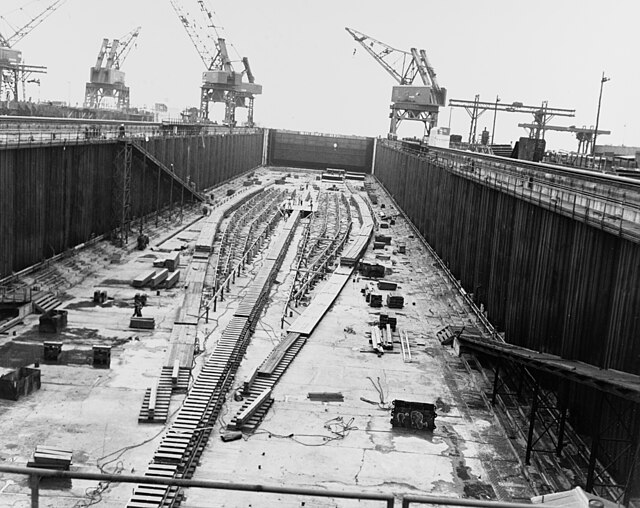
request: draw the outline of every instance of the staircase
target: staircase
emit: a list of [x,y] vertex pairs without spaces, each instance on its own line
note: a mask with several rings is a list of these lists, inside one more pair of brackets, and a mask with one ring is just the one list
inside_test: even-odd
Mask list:
[[180,185],[197,200],[202,202],[206,201],[205,196],[190,186],[189,183],[181,179],[175,172],[170,169],[147,150],[137,142],[132,142],[131,145],[139,157],[143,157],[147,163],[150,163],[154,165]]

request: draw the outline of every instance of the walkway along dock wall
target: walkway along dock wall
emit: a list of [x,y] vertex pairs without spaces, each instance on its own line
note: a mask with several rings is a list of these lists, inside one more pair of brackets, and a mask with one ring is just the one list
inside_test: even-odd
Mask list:
[[[0,146],[0,279],[109,231],[114,227],[113,205],[116,160],[122,143],[116,140],[80,140],[73,142],[55,141],[15,146]],[[260,165],[263,145],[263,132],[254,130],[248,133],[178,136],[139,137],[132,140],[198,190],[209,188]],[[188,197],[175,182],[144,157],[135,156],[132,161],[131,176],[131,218],[163,209],[171,202],[178,204]]]

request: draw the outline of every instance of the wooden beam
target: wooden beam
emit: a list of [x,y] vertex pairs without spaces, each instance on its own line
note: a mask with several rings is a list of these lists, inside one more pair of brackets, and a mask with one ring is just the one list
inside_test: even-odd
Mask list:
[[235,423],[235,427],[238,428],[242,427],[260,407],[262,404],[270,398],[272,392],[271,387],[263,391],[256,399],[243,410],[239,414],[236,418]]

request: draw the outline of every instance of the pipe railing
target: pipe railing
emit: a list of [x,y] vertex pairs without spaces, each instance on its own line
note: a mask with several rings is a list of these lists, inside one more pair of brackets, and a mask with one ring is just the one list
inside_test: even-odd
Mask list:
[[278,485],[225,482],[206,480],[192,480],[173,478],[137,475],[95,473],[79,471],[64,471],[6,465],[0,464],[0,473],[28,476],[31,495],[31,508],[40,508],[40,479],[45,478],[60,478],[84,480],[93,480],[106,483],[125,483],[177,487],[280,494],[288,495],[343,499],[353,499],[384,502],[388,508],[394,508],[396,499],[400,499],[403,508],[418,504],[466,507],[493,508],[530,508],[532,504],[498,501],[492,501],[447,497],[427,496],[409,494],[405,495],[400,494],[377,492],[368,492],[356,490],[335,490],[306,487],[289,487]]

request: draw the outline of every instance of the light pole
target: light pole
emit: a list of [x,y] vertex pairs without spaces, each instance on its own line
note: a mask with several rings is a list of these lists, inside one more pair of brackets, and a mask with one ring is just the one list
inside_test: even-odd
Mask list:
[[494,110],[494,114],[492,130],[491,143],[492,146],[494,143],[495,126],[496,122],[497,111],[497,107],[498,103],[500,100],[499,96],[497,94],[496,98]]
[[603,87],[604,83],[610,80],[610,78],[606,77],[604,71],[602,74],[600,90],[599,97],[597,112],[596,122],[595,127],[593,138],[592,151],[592,155],[595,163],[595,152],[596,142],[599,124],[599,120]]

